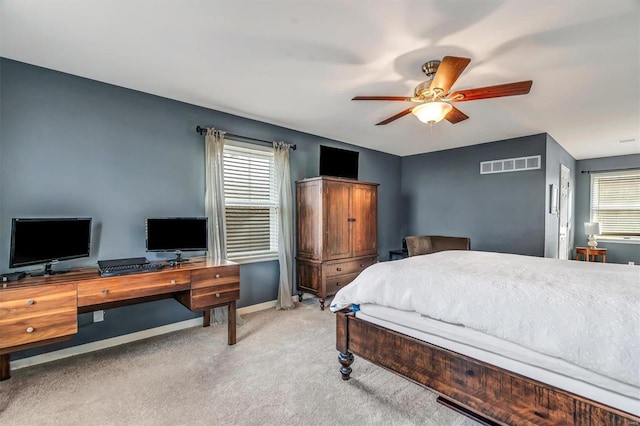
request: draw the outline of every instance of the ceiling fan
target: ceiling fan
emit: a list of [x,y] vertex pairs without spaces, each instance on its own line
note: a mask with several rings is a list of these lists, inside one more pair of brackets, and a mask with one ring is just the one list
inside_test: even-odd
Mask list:
[[419,105],[413,106],[378,123],[375,125],[385,125],[410,113],[416,115],[418,119],[431,125],[444,119],[454,124],[470,118],[450,103],[455,102],[460,102],[525,94],[529,93],[532,84],[532,80],[504,84],[479,88],[449,92],[452,86],[470,62],[469,58],[446,56],[441,60],[431,60],[422,65],[422,71],[427,75],[427,80],[416,86],[413,97],[388,96],[356,96],[351,100],[369,100],[413,102]]

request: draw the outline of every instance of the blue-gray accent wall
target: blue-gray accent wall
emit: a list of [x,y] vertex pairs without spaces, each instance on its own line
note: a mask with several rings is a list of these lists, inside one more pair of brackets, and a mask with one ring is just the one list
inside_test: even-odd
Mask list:
[[[378,241],[381,260],[386,260],[388,251],[400,246],[400,157],[241,117],[2,58],[0,62],[1,105],[0,112],[0,272],[8,271],[11,217],[93,217],[94,223],[91,257],[62,263],[57,268],[93,265],[100,259],[145,256],[154,259],[157,254],[145,252],[144,219],[150,216],[204,216],[204,140],[195,130],[197,125],[217,128],[233,133],[269,140],[283,140],[297,145],[297,150],[291,152],[291,181],[318,175],[320,144],[360,151],[360,180],[379,183]],[[196,317],[173,299],[108,310],[104,322],[92,324],[90,314],[80,315],[80,332],[67,342],[14,354],[16,358],[116,336]],[[276,299],[279,271],[277,260],[241,265],[241,307]]]
[[[633,168],[640,168],[640,154],[609,157],[592,159],[578,160],[576,164],[575,232],[575,246],[586,246],[588,237],[584,233],[584,222],[590,221],[590,188],[591,184],[590,175],[582,172],[592,171],[615,170]],[[598,248],[607,248],[607,263],[620,263],[625,264],[632,260],[636,265],[640,265],[640,244],[604,241],[598,241]]]
[[[545,238],[545,167],[547,134],[540,134],[418,155],[402,157],[402,175],[403,235],[442,235],[470,237],[472,250],[503,252],[537,256],[544,256]],[[533,155],[541,155],[542,168],[538,170],[480,175],[480,162]]]

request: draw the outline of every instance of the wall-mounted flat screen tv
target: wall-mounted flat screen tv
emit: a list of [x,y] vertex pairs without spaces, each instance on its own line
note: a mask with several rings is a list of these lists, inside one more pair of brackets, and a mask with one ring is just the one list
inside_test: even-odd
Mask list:
[[51,264],[59,261],[86,257],[90,255],[91,228],[92,218],[13,218],[11,232],[10,263],[11,268],[40,264],[45,264],[45,273],[50,274],[56,273],[51,268]]
[[326,146],[320,145],[320,164],[319,171],[321,176],[330,176],[354,179],[358,179],[358,170],[359,152],[347,150]]

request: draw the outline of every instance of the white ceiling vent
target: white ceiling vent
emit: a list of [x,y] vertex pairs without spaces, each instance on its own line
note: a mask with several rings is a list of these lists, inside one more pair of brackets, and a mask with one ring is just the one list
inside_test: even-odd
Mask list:
[[480,162],[480,174],[502,173],[507,172],[511,172],[540,169],[541,167],[541,155],[524,157],[504,159]]

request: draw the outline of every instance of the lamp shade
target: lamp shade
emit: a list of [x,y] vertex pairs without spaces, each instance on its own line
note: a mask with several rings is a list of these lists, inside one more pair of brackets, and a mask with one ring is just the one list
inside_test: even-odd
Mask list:
[[588,235],[596,235],[600,234],[600,224],[597,222],[585,222],[584,224],[585,230],[585,234]]
[[441,121],[452,109],[454,107],[452,105],[446,102],[438,101],[428,102],[419,105],[413,108],[412,113],[421,121],[429,124]]

